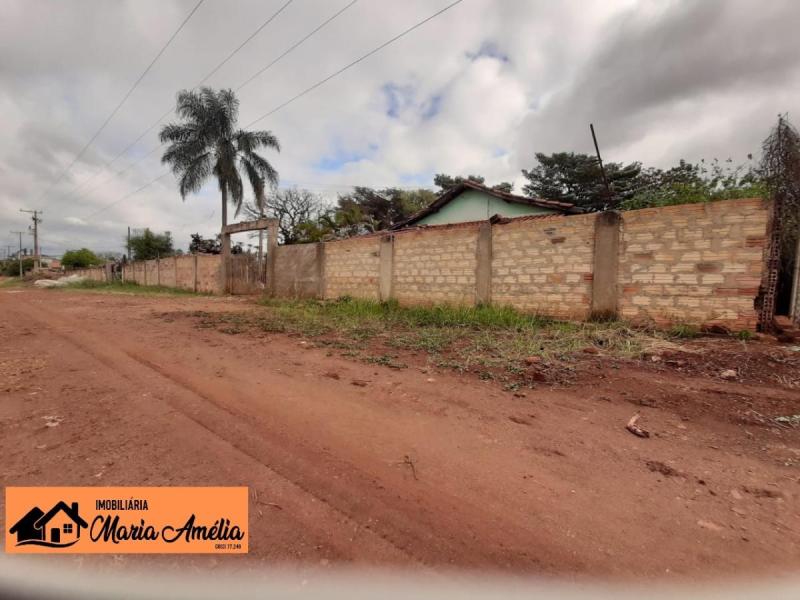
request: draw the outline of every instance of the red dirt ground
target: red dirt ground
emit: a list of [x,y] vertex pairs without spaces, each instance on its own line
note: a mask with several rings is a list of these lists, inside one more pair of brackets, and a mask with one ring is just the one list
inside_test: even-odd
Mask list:
[[[196,297],[153,297],[23,289],[0,290],[0,479],[3,485],[247,485],[250,489],[250,557],[185,558],[181,564],[207,565],[245,560],[273,564],[444,567],[553,575],[564,578],[691,579],[783,573],[800,569],[800,429],[772,425],[774,415],[800,413],[800,393],[788,369],[783,379],[765,376],[796,365],[792,352],[774,346],[707,340],[688,345],[706,354],[671,354],[655,362],[583,357],[574,382],[556,387],[543,385],[516,396],[492,382],[429,368],[394,369],[348,361],[285,334],[230,335],[211,329],[199,329],[191,318],[164,319],[165,313],[251,309],[246,300]],[[716,376],[728,357],[751,369],[743,381],[725,381]],[[624,429],[634,411],[652,437],[640,440]],[[44,416],[61,417],[60,426],[46,428]]]

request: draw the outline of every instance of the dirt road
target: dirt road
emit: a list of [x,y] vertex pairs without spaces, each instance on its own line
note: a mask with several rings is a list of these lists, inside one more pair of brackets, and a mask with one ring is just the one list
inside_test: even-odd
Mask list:
[[[247,485],[250,489],[250,560],[336,566],[340,564],[475,568],[576,577],[640,578],[703,577],[773,573],[800,569],[800,437],[796,429],[745,425],[691,410],[691,406],[767,397],[800,410],[798,391],[626,368],[564,389],[539,388],[520,398],[494,384],[434,369],[394,369],[348,361],[301,339],[278,334],[230,335],[172,316],[193,311],[251,310],[246,301],[237,299],[112,295],[53,290],[0,290],[0,481],[5,485]],[[625,422],[638,410],[653,437],[639,440],[624,429]],[[45,416],[60,418],[58,427],[45,427]],[[642,396],[666,401],[641,406]]]

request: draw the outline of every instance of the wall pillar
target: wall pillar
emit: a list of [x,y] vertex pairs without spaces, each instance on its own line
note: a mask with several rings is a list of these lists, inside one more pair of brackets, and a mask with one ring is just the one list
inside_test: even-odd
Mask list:
[[157,281],[156,285],[159,286],[161,285],[160,268],[160,257],[157,257],[156,262],[156,269]]
[[490,221],[485,221],[480,224],[478,234],[476,256],[476,292],[475,303],[478,305],[487,305],[491,303],[491,274],[492,252],[492,225]]
[[590,317],[594,319],[616,319],[618,315],[618,301],[619,293],[618,284],[620,229],[622,221],[620,213],[613,211],[607,211],[598,214],[595,220],[595,235],[592,286],[591,310]]
[[316,295],[318,299],[324,299],[325,295],[325,242],[318,242],[316,248],[316,260],[315,264],[316,274],[317,290]]
[[392,298],[393,263],[394,253],[394,235],[386,235],[381,238],[379,249],[379,298],[381,302],[386,302]]
[[198,290],[198,257],[197,253],[193,253],[193,291],[196,293]]
[[800,235],[798,235],[798,241],[795,253],[795,260],[793,280],[792,290],[792,294],[790,298],[790,318],[796,323],[800,324]]
[[275,281],[277,250],[278,243],[277,234],[277,220],[271,219],[267,228],[268,232],[267,255],[267,290],[269,295],[274,297],[276,293],[276,281]]

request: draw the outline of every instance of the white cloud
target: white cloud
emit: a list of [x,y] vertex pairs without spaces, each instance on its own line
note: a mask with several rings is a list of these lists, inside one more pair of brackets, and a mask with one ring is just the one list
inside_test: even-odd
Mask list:
[[[743,157],[756,151],[777,113],[798,106],[800,90],[793,26],[800,17],[800,4],[778,0],[757,6],[742,1],[670,2],[619,0],[610,3],[466,0],[449,11],[255,126],[272,130],[281,140],[283,152],[269,156],[285,183],[306,186],[331,198],[350,185],[430,185],[434,172],[480,173],[489,181],[520,180],[520,169],[531,167],[534,151],[592,151],[587,123],[595,122],[606,158],[667,165],[679,158]],[[5,0],[0,25],[0,202],[5,230],[28,227],[22,207],[46,209],[41,242],[48,253],[85,245],[100,251],[120,249],[128,226],[169,230],[183,248],[195,230],[209,236],[219,227],[219,198],[213,182],[200,194],[181,201],[170,175],[136,194],[130,194],[163,172],[156,152],[119,176],[111,176],[158,145],[154,131],[110,167],[104,166],[170,106],[177,90],[193,86],[285,0],[206,1],[90,150],[59,184],[49,187],[102,122],[194,4],[194,0],[83,1]],[[449,0],[361,0],[323,30],[240,92],[244,125],[446,4]],[[211,85],[236,87],[349,1],[296,0],[207,82]]]

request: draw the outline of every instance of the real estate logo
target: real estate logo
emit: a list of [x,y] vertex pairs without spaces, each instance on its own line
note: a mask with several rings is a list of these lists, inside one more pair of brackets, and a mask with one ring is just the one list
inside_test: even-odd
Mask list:
[[29,487],[8,487],[6,491],[6,523],[11,524],[6,531],[5,548],[8,553],[245,553],[248,549],[248,490],[244,487],[136,487],[81,487],[73,488]]
[[9,533],[17,536],[16,546],[29,545],[35,545],[53,548],[67,547],[76,543],[80,537],[81,527],[85,528],[89,526],[80,516],[78,510],[78,503],[74,502],[68,505],[64,501],[60,501],[46,513],[36,505],[10,528]]

